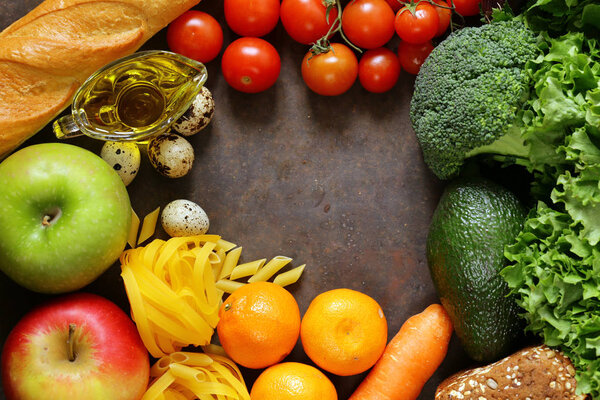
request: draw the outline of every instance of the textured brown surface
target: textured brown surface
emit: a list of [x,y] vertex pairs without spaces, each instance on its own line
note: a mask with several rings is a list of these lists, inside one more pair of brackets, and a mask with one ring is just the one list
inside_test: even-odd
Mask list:
[[[186,198],[201,204],[211,219],[210,231],[243,246],[242,259],[247,260],[284,254],[294,258],[293,265],[308,264],[301,281],[290,288],[303,313],[317,293],[339,287],[349,287],[370,294],[381,304],[388,320],[390,338],[397,332],[404,320],[437,300],[425,261],[425,241],[428,224],[442,186],[425,167],[408,119],[408,109],[414,78],[404,72],[393,91],[380,95],[368,94],[357,84],[347,93],[334,99],[311,94],[302,81],[299,65],[308,47],[292,42],[280,25],[266,37],[279,50],[282,60],[282,71],[278,83],[268,91],[255,95],[241,94],[229,88],[220,73],[219,58],[207,65],[209,74],[207,86],[215,96],[216,112],[212,123],[204,132],[190,138],[197,155],[192,175],[175,180],[162,177],[143,159],[140,173],[128,188],[134,208],[140,216],[177,198]],[[22,314],[47,297],[27,292],[0,275],[0,337],[2,341]],[[119,266],[115,265],[85,290],[102,294],[127,309],[127,301],[119,274]],[[454,340],[448,358],[425,388],[420,399],[432,399],[438,383],[451,374],[468,366],[469,361]],[[0,0],[0,19],[2,28],[37,4],[39,0]],[[343,378],[331,376],[341,400],[347,399],[364,375]],[[204,0],[195,9],[208,11],[224,22],[219,0]],[[70,141],[99,153],[102,143],[85,138]],[[144,48],[166,48],[165,32],[161,31]],[[54,140],[48,127],[26,144]],[[299,343],[289,360],[309,362]],[[223,24],[226,44],[236,38]],[[245,371],[249,387],[258,371]]]
[[580,400],[585,399],[586,395],[576,395],[575,369],[569,359],[560,352],[555,351],[544,345],[526,348],[490,365],[459,373],[442,382],[435,395],[435,400],[474,400],[535,399],[558,400]]

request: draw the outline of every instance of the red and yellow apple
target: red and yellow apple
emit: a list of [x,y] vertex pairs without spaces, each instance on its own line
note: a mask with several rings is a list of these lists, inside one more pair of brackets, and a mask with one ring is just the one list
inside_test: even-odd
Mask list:
[[100,296],[83,293],[78,293],[56,299],[32,311],[23,317],[13,329],[5,342],[1,357],[2,383],[7,400],[140,400],[147,387],[149,376],[149,357],[135,326],[126,314],[112,302]]

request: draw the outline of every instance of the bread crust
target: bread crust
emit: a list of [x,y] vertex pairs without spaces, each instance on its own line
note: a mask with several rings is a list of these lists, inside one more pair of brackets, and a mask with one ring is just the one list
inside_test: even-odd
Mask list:
[[175,18],[198,3],[199,0],[47,0],[0,33],[0,159],[51,121],[68,106],[76,90],[90,74],[113,60],[135,52],[146,41]]
[[529,347],[490,365],[462,372],[449,377],[439,385],[435,395],[435,400],[502,400],[506,399],[539,400],[584,400],[588,396],[576,394],[575,370],[570,360],[561,353],[542,344],[541,346]]

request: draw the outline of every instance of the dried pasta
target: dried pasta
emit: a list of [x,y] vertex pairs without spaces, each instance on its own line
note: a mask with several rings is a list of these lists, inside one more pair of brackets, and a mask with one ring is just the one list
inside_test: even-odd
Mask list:
[[156,239],[146,246],[125,251],[121,257],[122,275],[130,302],[132,317],[143,341],[152,356],[157,358],[178,350],[187,345],[201,346],[209,344],[218,320],[218,309],[222,298],[217,290],[213,270],[214,265],[225,260],[219,257],[219,235],[201,235],[191,237],[173,238],[166,241]]
[[[131,314],[143,342],[152,356],[158,358],[178,352],[185,346],[208,346],[219,319],[218,312],[224,293],[231,293],[245,284],[235,280],[250,276],[248,282],[268,280],[292,260],[288,257],[276,256],[265,264],[266,258],[238,265],[242,248],[215,235],[200,235],[189,237],[175,237],[165,241],[156,238],[145,246],[127,250],[120,256],[122,275],[131,308]],[[275,276],[275,282],[283,286],[296,282],[304,269],[303,265]],[[179,399],[182,393],[172,394],[165,390],[151,398],[164,399]],[[178,369],[156,384],[168,387],[173,383],[173,373],[183,373],[179,367],[173,367]],[[191,392],[203,385],[192,384]]]
[[194,399],[241,400],[250,400],[250,396],[240,371],[233,361],[225,357],[214,354],[183,352],[177,352],[161,357],[151,368],[150,374],[152,382],[141,400],[190,400]]
[[278,274],[273,281],[273,283],[277,284],[283,287],[290,285],[298,281],[305,267],[305,264],[285,272]]

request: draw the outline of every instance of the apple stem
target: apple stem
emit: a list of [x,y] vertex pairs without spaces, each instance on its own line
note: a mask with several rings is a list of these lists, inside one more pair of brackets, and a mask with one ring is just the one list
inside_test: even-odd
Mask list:
[[76,357],[76,353],[74,347],[74,335],[76,327],[77,326],[73,323],[69,323],[69,335],[67,340],[68,350],[68,358],[70,362],[71,362],[75,361]]
[[50,224],[51,217],[48,215],[44,215],[42,221],[42,225],[45,226],[49,226]]

